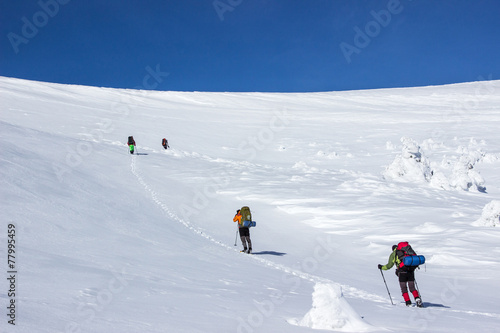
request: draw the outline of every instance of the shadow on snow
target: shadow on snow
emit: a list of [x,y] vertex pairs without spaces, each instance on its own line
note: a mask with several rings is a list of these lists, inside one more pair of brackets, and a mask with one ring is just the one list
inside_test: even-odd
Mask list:
[[252,252],[253,255],[267,255],[282,256],[286,255],[286,253],[273,251],[262,251],[258,252]]
[[427,302],[423,302],[424,308],[432,307],[443,308],[449,308],[451,307],[441,304],[439,304]]

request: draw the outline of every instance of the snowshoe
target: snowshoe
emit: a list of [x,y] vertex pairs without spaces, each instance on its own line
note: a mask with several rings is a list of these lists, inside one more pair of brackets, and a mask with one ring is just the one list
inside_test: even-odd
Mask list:
[[408,307],[412,305],[412,304],[411,300],[407,300],[409,301],[406,301],[406,306]]
[[420,297],[418,297],[415,299],[417,307],[423,307],[423,303]]

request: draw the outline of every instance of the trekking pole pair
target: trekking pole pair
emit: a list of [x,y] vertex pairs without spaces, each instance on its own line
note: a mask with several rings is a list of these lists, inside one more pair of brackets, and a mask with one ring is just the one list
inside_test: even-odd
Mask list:
[[387,285],[385,278],[383,274],[382,269],[380,269],[380,271],[384,281],[384,283],[388,292],[391,302],[392,305],[394,305],[393,300],[392,302],[392,298]]

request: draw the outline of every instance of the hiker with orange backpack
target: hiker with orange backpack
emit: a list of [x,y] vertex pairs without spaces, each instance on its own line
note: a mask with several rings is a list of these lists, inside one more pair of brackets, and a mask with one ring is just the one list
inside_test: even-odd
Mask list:
[[388,270],[396,264],[396,274],[398,277],[401,291],[407,307],[412,304],[408,291],[410,291],[415,299],[417,307],[424,307],[418,291],[415,287],[415,277],[414,272],[418,265],[425,263],[425,258],[422,256],[417,256],[411,247],[407,242],[401,242],[397,245],[393,245],[392,248],[393,251],[389,257],[387,265],[378,265],[378,270]]

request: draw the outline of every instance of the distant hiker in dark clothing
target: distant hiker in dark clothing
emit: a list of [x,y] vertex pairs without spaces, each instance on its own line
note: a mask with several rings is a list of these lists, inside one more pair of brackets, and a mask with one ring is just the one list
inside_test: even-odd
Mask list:
[[127,142],[128,146],[129,144],[130,154],[134,154],[135,142],[133,138],[133,136],[129,136],[128,139],[128,144]]
[[169,141],[165,139],[167,138],[163,138],[162,141],[162,147],[163,145],[164,149],[168,149],[169,147],[168,142]]
[[243,223],[242,219],[241,210],[238,209],[236,214],[233,219],[233,222],[238,222],[238,225],[240,237],[244,249],[240,252],[251,253],[252,249],[252,245],[250,237],[250,232],[248,227],[245,227],[241,224]]
[[390,270],[396,263],[396,275],[398,276],[402,295],[406,303],[406,306],[410,306],[412,303],[409,296],[408,289],[412,294],[418,307],[423,307],[422,301],[418,292],[415,287],[415,279],[414,272],[416,267],[405,266],[401,267],[401,262],[400,255],[398,255],[399,250],[397,245],[393,245],[392,248],[393,251],[390,256],[386,265],[378,264],[378,269],[385,270]]

